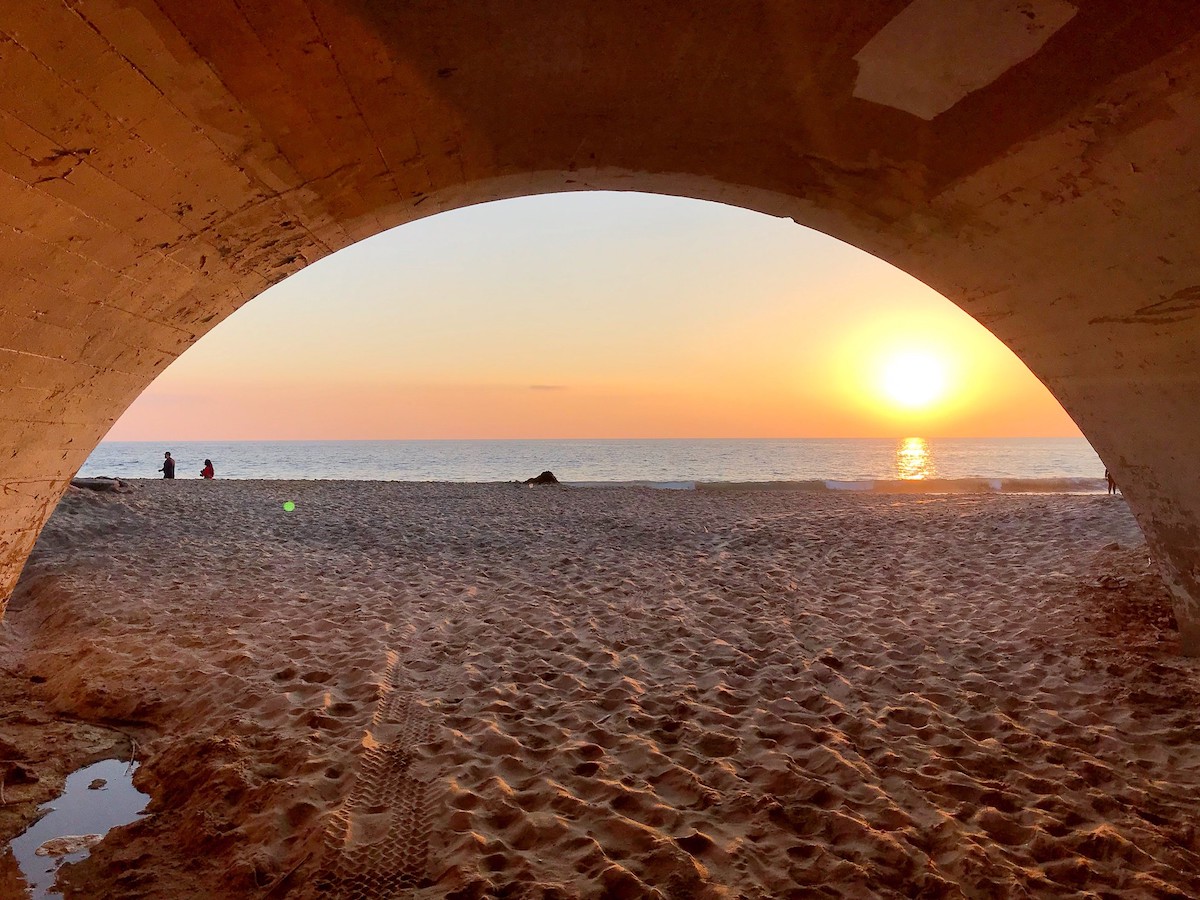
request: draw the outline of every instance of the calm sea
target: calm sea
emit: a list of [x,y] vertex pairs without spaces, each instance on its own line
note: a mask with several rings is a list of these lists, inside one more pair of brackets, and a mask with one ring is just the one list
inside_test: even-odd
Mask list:
[[825,489],[867,489],[902,480],[909,489],[1046,490],[1103,491],[1103,464],[1083,438],[930,439],[750,439],[395,441],[102,442],[80,470],[81,475],[153,479],[167,449],[177,459],[177,478],[197,478],[205,458],[212,458],[218,479],[321,479],[486,482],[522,480],[549,469],[563,482],[578,484],[640,484],[685,488],[699,483],[798,482]]

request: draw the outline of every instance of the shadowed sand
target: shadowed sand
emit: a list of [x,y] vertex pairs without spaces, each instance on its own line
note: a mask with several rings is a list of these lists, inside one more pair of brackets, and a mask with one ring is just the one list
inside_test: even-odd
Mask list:
[[153,793],[152,818],[117,832],[67,878],[88,897],[286,896],[791,898],[821,893],[857,897],[1200,896],[1198,662],[1174,656],[1166,598],[1123,501],[1099,496],[887,496],[732,490],[712,492],[319,482],[138,482],[133,495],[68,494],[45,531],[4,625],[7,672],[26,691],[2,712],[36,725],[58,715],[111,724],[139,743],[141,789]]

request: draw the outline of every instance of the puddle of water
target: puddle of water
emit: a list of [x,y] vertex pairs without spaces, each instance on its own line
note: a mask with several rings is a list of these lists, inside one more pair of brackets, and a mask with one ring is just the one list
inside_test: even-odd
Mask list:
[[[110,758],[82,768],[67,777],[63,794],[41,808],[51,810],[9,844],[29,887],[28,897],[38,900],[62,896],[51,889],[60,865],[84,860],[90,852],[87,847],[61,856],[38,856],[35,851],[48,840],[66,836],[103,835],[113,828],[139,819],[150,798],[132,785],[132,777],[139,764]],[[103,786],[89,787],[98,779],[104,780]]]

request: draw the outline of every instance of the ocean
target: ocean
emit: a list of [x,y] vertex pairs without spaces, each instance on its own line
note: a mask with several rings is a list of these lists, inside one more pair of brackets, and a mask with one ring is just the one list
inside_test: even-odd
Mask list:
[[752,483],[801,484],[815,489],[862,490],[1104,491],[1103,465],[1087,441],[1081,438],[901,439],[724,439],[518,440],[101,442],[79,471],[82,477],[154,478],[168,449],[177,461],[176,478],[197,478],[206,458],[212,459],[218,479],[310,479],[487,482],[520,481],[550,469],[564,483],[585,486],[633,484],[670,488]]

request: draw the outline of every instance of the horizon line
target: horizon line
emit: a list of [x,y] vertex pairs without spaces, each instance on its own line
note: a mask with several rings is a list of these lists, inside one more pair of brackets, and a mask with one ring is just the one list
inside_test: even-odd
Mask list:
[[1087,440],[1086,435],[1038,434],[1000,435],[942,435],[928,436],[911,433],[889,435],[861,436],[834,435],[830,436],[704,436],[610,437],[519,437],[425,438],[171,438],[102,439],[97,446],[105,443],[176,444],[203,443],[339,443],[418,442],[428,443],[445,442],[483,442],[620,441],[749,441],[854,440],[904,440],[912,438],[927,440]]

